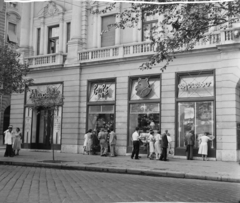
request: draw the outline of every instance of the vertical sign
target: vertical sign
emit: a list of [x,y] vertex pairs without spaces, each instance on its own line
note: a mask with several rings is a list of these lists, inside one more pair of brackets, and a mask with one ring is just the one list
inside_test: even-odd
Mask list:
[[237,123],[237,150],[240,150],[240,123]]
[[27,107],[26,109],[25,107],[25,121],[24,136],[24,143],[30,143],[31,141],[31,134],[32,118],[32,109]]
[[58,107],[57,110],[54,111],[54,120],[53,135],[53,143],[56,144],[60,144],[61,142],[61,121],[62,107]]

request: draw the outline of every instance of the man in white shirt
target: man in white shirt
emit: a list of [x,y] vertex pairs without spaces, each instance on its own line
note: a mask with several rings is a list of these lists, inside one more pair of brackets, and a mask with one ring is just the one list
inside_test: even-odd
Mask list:
[[10,125],[8,128],[9,129],[4,132],[5,134],[5,138],[6,150],[4,156],[5,157],[9,157],[7,156],[12,157],[13,155],[12,145],[13,143],[13,134],[12,130],[13,126]]
[[140,145],[139,138],[139,129],[140,128],[136,127],[135,131],[132,135],[133,148],[131,158],[132,160],[135,154],[135,159],[139,159],[138,154],[139,156],[139,149]]

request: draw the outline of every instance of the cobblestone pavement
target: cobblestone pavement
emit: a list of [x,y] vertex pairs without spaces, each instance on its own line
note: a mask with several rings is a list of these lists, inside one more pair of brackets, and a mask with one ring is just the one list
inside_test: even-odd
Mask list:
[[209,181],[181,179],[173,178],[165,178],[145,176],[121,174],[102,173],[81,171],[52,169],[1,165],[0,168],[0,203],[65,203],[80,202],[84,203],[93,202],[155,202],[230,202],[239,202],[240,198],[240,184],[236,183],[229,183]]

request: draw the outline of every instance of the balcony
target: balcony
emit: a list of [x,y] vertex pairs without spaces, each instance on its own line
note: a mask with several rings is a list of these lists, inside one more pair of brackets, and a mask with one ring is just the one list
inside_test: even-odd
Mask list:
[[[100,48],[85,50],[87,51],[81,51],[78,53],[79,61],[82,62],[89,62],[107,60],[113,59],[126,58],[136,56],[149,55],[153,54],[156,49],[156,47],[150,44],[152,43],[148,42],[139,42],[141,43],[129,44],[121,45],[109,47]],[[233,29],[228,29],[224,31],[216,31],[210,34],[208,34],[208,39],[207,41],[201,40],[197,42],[194,48],[194,50],[200,49],[204,49],[219,46],[217,45],[232,44],[239,42],[240,36],[240,30],[235,28],[231,28]],[[239,33],[237,38],[235,32],[238,31]],[[181,49],[184,50],[185,46]]]
[[67,55],[65,54],[61,54],[57,53],[55,54],[51,54],[43,55],[33,56],[25,58],[24,59],[25,63],[29,64],[29,68],[39,68],[43,67],[54,66],[63,65],[65,62]]

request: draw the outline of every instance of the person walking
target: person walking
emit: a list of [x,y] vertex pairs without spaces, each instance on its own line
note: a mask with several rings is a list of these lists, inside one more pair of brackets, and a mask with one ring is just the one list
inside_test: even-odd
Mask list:
[[153,159],[153,155],[155,151],[155,147],[154,146],[155,140],[154,131],[150,131],[149,142],[149,146],[150,150],[149,159],[152,160]]
[[194,132],[195,131],[191,130],[186,134],[185,138],[186,154],[187,160],[193,160],[193,148],[195,143],[194,136]]
[[12,148],[13,140],[13,136],[14,136],[12,131],[13,127],[13,126],[10,125],[8,128],[9,129],[4,132],[5,136],[5,142],[6,148],[5,152],[4,157],[13,157],[13,152]]
[[15,136],[14,135],[13,147],[12,145],[13,150],[15,153],[15,155],[19,155],[19,151],[21,150],[22,139],[22,135],[20,131],[20,127],[19,129],[17,126]]
[[92,129],[90,129],[90,131],[89,129],[85,135],[84,146],[84,151],[89,155],[92,150]]
[[168,141],[167,155],[167,158],[169,158],[169,155],[171,151],[171,145],[172,139],[169,132],[167,131],[169,130],[164,131],[166,132]]
[[208,136],[211,135],[207,132],[205,132],[204,135],[199,138],[200,145],[199,148],[198,154],[201,154],[203,159],[203,161],[207,161],[208,147],[208,141],[211,140],[211,141],[214,140],[215,137],[214,136],[211,138]]
[[116,134],[113,129],[111,129],[109,134],[109,138],[110,152],[110,156],[112,157],[116,156],[115,148],[116,144],[117,138]]
[[161,148],[160,143],[161,145],[160,141],[161,143],[161,131],[158,131],[156,135],[155,136],[155,148],[156,160],[159,160],[161,153]]
[[166,133],[165,132],[162,136],[161,144],[162,152],[159,160],[160,160],[163,161],[161,160],[167,161],[167,155],[168,141]]
[[93,130],[92,135],[92,151],[95,156],[97,152],[99,147],[99,142],[97,134],[97,131],[95,130]]
[[101,147],[100,151],[100,155],[103,156],[107,156],[107,146],[108,144],[106,143],[107,137],[107,133],[106,133],[104,128],[102,128],[99,133],[98,136],[98,138],[100,142],[100,149]]
[[140,147],[139,138],[140,138],[139,133],[139,128],[137,127],[136,126],[135,131],[132,135],[133,149],[131,157],[132,160],[134,157],[135,154],[135,159],[138,160],[139,158],[139,145]]

